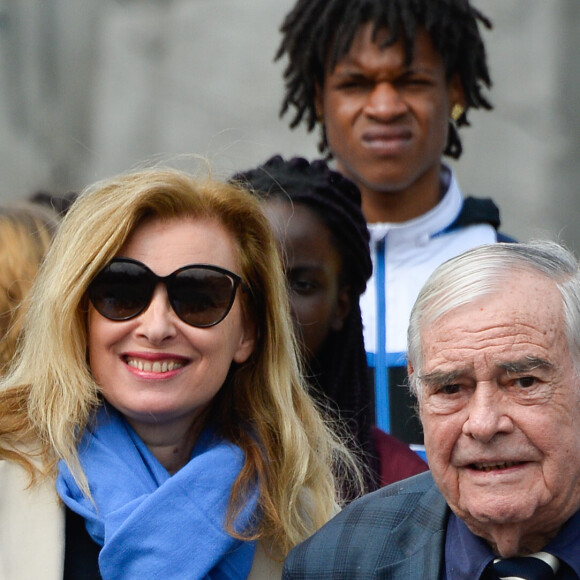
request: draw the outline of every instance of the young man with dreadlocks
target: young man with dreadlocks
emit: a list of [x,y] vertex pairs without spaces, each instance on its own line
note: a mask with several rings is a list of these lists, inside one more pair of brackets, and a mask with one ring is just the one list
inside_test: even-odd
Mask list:
[[347,439],[366,467],[366,482],[368,491],[425,471],[428,467],[408,446],[374,426],[374,390],[369,383],[359,302],[372,271],[367,224],[361,210],[360,192],[352,182],[333,170],[322,160],[311,162],[299,157],[286,160],[277,154],[261,165],[234,176],[232,180],[249,189],[261,199],[267,217],[275,233],[284,263],[293,321],[307,368],[311,392],[320,405],[345,424]]
[[288,58],[284,74],[286,91],[281,110],[282,115],[294,108],[291,128],[304,122],[309,130],[320,127],[319,151],[335,159],[337,169],[357,184],[361,191],[363,212],[369,224],[374,273],[361,302],[367,356],[375,377],[377,420],[379,427],[410,443],[422,443],[422,434],[406,389],[399,388],[406,381],[406,331],[411,307],[425,280],[440,263],[474,246],[509,239],[498,233],[499,211],[490,199],[463,198],[452,170],[442,162],[443,154],[457,159],[463,151],[457,128],[468,125],[468,109],[492,109],[483,91],[491,83],[479,26],[492,27],[488,19],[465,0],[299,0],[280,26],[283,37],[276,58]]

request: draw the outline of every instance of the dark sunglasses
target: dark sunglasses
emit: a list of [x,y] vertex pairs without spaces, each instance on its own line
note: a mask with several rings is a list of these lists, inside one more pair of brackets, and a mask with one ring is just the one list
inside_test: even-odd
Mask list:
[[150,303],[156,286],[161,282],[165,285],[171,306],[178,317],[187,324],[196,327],[211,327],[222,321],[228,314],[234,302],[237,289],[241,282],[241,277],[221,267],[203,264],[187,265],[164,277],[158,276],[141,262],[127,258],[115,258],[99,273],[89,285],[88,296],[95,309],[103,316],[113,321],[122,321],[134,318],[146,310]]

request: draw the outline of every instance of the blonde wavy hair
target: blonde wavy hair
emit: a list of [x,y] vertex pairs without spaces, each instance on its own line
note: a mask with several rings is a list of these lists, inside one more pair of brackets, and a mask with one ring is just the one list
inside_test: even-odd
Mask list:
[[47,252],[57,227],[58,219],[56,214],[45,208],[28,202],[0,206],[0,376],[4,374],[12,360],[21,331],[24,315],[27,309],[29,291],[36,277],[39,267]]
[[54,474],[54,461],[64,459],[88,494],[88,487],[78,461],[77,444],[94,411],[102,402],[87,362],[87,287],[98,272],[116,255],[129,236],[142,221],[151,217],[168,220],[186,217],[216,220],[230,232],[238,253],[241,275],[250,292],[240,293],[244,315],[256,326],[257,340],[254,352],[244,364],[234,365],[206,420],[214,420],[224,437],[236,444],[245,452],[245,464],[232,489],[227,525],[234,536],[233,524],[251,488],[258,482],[261,518],[255,529],[242,531],[239,537],[260,539],[273,556],[283,558],[292,547],[309,536],[335,513],[337,504],[335,477],[361,485],[356,462],[323,419],[308,395],[297,356],[282,270],[274,240],[257,200],[239,187],[207,177],[195,177],[175,169],[146,169],[95,184],[80,195],[62,223],[32,292],[25,333],[16,363],[0,388],[0,454],[30,466],[30,457],[18,451],[18,441],[27,434],[41,443],[41,455],[49,473]]

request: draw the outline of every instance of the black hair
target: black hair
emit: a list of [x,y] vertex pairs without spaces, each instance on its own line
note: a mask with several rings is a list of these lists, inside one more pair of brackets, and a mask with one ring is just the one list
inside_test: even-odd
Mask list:
[[[299,0],[280,26],[283,38],[275,57],[275,61],[286,55],[288,63],[284,71],[285,93],[280,112],[281,117],[293,106],[296,110],[289,124],[292,129],[304,121],[309,132],[313,130],[317,121],[315,102],[317,87],[324,87],[325,70],[332,70],[347,53],[358,30],[367,23],[373,23],[375,36],[379,30],[386,29],[390,33],[381,46],[390,46],[402,37],[408,65],[412,62],[414,45],[417,29],[421,27],[426,30],[443,60],[448,81],[457,73],[465,94],[467,107],[491,110],[492,106],[482,92],[484,86],[489,88],[491,84],[484,43],[477,22],[490,29],[490,20],[466,0]],[[455,122],[451,124],[444,154],[457,159],[461,155],[462,147],[457,127],[469,124],[465,110]],[[329,149],[323,127],[319,148],[321,153]]]
[[286,161],[278,155],[254,169],[236,175],[231,179],[251,191],[262,200],[281,199],[310,208],[329,229],[335,247],[342,261],[341,284],[349,287],[351,307],[341,330],[329,333],[320,350],[309,364],[309,376],[314,397],[324,406],[329,406],[348,426],[354,439],[354,448],[363,454],[364,461],[370,468],[367,485],[371,489],[378,487],[377,462],[369,428],[374,424],[374,392],[368,374],[359,300],[372,273],[368,228],[361,210],[361,195],[356,185],[331,168],[322,159],[311,162],[297,156]]

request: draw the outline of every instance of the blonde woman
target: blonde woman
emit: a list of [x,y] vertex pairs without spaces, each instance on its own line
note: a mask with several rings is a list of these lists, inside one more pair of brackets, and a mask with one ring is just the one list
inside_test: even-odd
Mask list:
[[27,305],[27,297],[40,265],[48,249],[57,225],[57,216],[49,210],[32,203],[24,202],[0,206],[0,375],[3,375],[14,354]]
[[[42,464],[50,475],[56,475],[59,494],[70,512],[82,518],[99,553],[99,567],[102,578],[273,578],[281,573],[274,561],[283,559],[291,547],[314,532],[336,511],[337,500],[332,469],[351,470],[354,486],[359,479],[353,460],[320,418],[303,383],[296,355],[282,269],[270,230],[255,198],[235,186],[169,169],[146,170],[96,184],[81,195],[64,220],[32,294],[25,338],[17,363],[3,382],[0,398],[0,430],[4,456],[35,472],[30,452],[19,451],[24,434],[40,442]],[[67,555],[87,548],[67,523]],[[68,558],[69,574],[80,564]]]

